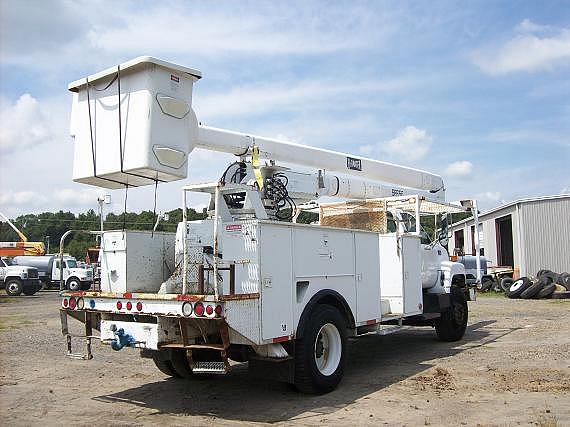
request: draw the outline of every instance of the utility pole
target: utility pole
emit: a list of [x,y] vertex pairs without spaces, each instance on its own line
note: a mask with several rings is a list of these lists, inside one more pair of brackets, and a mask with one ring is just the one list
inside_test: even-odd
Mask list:
[[96,199],[99,205],[100,223],[100,230],[102,234],[104,230],[103,207],[103,204],[110,204],[111,202],[111,197],[109,194],[105,194],[107,195],[100,196]]

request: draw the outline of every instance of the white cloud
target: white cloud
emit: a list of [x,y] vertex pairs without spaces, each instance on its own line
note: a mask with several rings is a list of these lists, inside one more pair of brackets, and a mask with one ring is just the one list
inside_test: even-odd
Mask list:
[[500,75],[518,71],[534,71],[552,68],[557,65],[570,63],[570,28],[559,29],[549,36],[539,36],[533,33],[547,29],[527,20],[520,23],[518,27],[526,32],[516,36],[497,48],[490,48],[485,51],[479,51],[472,54],[472,60],[483,72],[493,75]]
[[0,195],[0,206],[7,207],[11,205],[24,206],[39,206],[47,201],[47,199],[45,196],[33,191],[14,191],[3,189]]
[[65,188],[53,191],[53,199],[58,204],[62,204],[66,206],[80,207],[84,206],[93,207],[97,204],[97,198],[109,192],[103,189],[89,188],[81,188],[75,189]]
[[445,171],[447,175],[458,177],[470,175],[473,169],[473,164],[469,161],[464,160],[462,161],[457,161],[452,163],[447,167]]
[[53,138],[53,130],[49,115],[36,99],[27,93],[22,95],[14,104],[3,101],[0,110],[0,115],[2,124],[0,127],[0,152],[5,153],[37,146]]
[[517,25],[516,29],[518,32],[525,33],[532,33],[548,31],[551,27],[547,25],[543,25],[537,24],[533,22],[528,19],[524,19],[522,22]]
[[[370,95],[384,92],[392,92],[404,90],[418,84],[420,80],[414,80],[405,78],[390,80],[367,80],[355,82],[345,82],[326,78],[321,80],[289,81],[285,82],[260,84],[245,86],[238,86],[226,91],[204,95],[196,94],[193,104],[199,119],[247,116],[270,113],[279,110],[295,111],[306,110],[309,104],[313,109],[321,107],[325,102],[328,110],[341,107],[345,108],[350,104],[361,102],[369,102]],[[364,94],[369,95],[363,98]]]
[[479,200],[483,202],[496,202],[500,201],[502,195],[500,192],[496,191],[488,191],[486,192],[477,194],[476,197]]
[[384,153],[391,157],[407,161],[416,161],[425,157],[428,153],[434,139],[424,129],[420,129],[414,126],[407,126],[394,138],[384,143],[380,143],[361,146],[359,151],[363,154],[368,156],[379,157]]
[[297,5],[273,3],[246,4],[234,2],[219,2],[215,5],[183,2],[145,3],[144,8],[137,2],[85,1],[50,1],[50,19],[46,19],[44,2],[30,0],[23,2],[2,2],[4,19],[0,36],[0,57],[3,63],[25,65],[41,68],[96,66],[127,57],[159,52],[176,60],[201,57],[218,61],[227,59],[224,55],[268,55],[274,57],[282,55],[316,55],[357,49],[380,48],[397,29],[398,11],[384,11],[378,12],[356,6],[349,8],[332,5],[322,7],[304,2]]

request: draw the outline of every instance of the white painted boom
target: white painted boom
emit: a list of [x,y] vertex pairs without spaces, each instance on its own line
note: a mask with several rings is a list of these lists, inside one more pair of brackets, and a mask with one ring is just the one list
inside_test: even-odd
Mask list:
[[360,177],[373,181],[381,181],[397,185],[438,193],[444,191],[443,177],[424,171],[390,163],[299,144],[211,127],[199,125],[195,147],[238,155],[245,155],[254,145],[259,147],[260,157],[273,160],[291,163]]

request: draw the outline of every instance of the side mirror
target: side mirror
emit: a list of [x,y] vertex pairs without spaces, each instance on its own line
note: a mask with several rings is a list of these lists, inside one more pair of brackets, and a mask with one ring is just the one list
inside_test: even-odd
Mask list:
[[448,215],[449,214],[445,213],[441,215],[440,220],[441,228],[438,235],[438,239],[439,243],[443,246],[447,246],[448,244]]

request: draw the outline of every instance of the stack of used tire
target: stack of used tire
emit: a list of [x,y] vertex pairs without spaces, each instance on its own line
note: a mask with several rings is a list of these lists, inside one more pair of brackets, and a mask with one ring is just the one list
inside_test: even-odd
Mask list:
[[513,281],[506,293],[507,297],[513,299],[517,298],[526,299],[539,299],[544,298],[563,299],[570,298],[570,273],[566,272],[559,274],[549,270],[539,270],[536,275],[536,278],[526,277],[522,277]]

